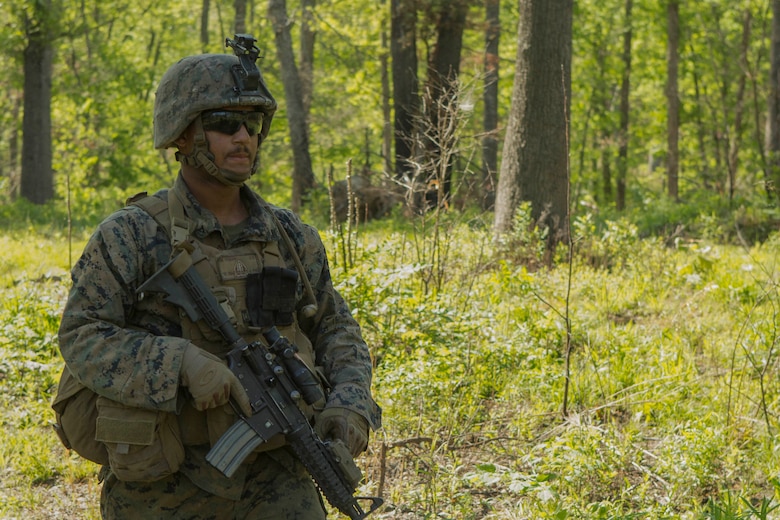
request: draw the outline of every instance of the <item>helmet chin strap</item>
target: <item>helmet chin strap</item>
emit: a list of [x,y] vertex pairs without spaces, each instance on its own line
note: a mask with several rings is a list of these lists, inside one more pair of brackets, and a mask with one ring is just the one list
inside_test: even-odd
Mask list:
[[259,153],[256,154],[249,175],[240,175],[228,170],[218,168],[214,162],[214,156],[209,150],[208,143],[202,125],[201,118],[199,117],[194,120],[194,135],[193,150],[189,155],[178,150],[175,155],[176,159],[182,164],[204,169],[212,176],[224,184],[231,186],[241,186],[256,172],[259,162]]

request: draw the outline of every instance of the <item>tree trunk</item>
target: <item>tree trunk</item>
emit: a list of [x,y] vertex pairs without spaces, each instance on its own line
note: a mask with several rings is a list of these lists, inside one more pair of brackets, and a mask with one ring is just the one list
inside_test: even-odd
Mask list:
[[436,19],[436,42],[429,58],[426,96],[429,103],[425,120],[430,128],[425,133],[427,137],[426,147],[428,155],[427,159],[433,167],[431,179],[440,187],[441,199],[437,203],[442,203],[450,197],[451,188],[452,159],[457,147],[457,134],[455,127],[459,118],[459,87],[458,83],[463,33],[469,5],[467,0],[452,0],[442,7]]
[[411,177],[413,170],[412,164],[414,133],[414,121],[418,108],[418,87],[416,37],[416,3],[412,0],[391,0],[391,50],[394,111],[395,153],[395,170],[397,178]]
[[[383,17],[381,29],[381,53],[380,57],[381,75],[382,103],[383,122],[382,141],[382,154],[384,161],[384,175],[390,175],[393,170],[392,147],[393,127],[391,119],[391,107],[390,103],[391,99],[390,84],[389,59],[389,52],[390,52],[388,39],[386,18]],[[381,0],[382,5],[385,5],[385,0]]]
[[742,124],[744,108],[744,98],[749,67],[747,55],[749,51],[749,47],[751,34],[752,18],[751,12],[745,9],[743,21],[743,35],[741,44],[739,61],[740,69],[740,74],[737,83],[737,90],[734,108],[734,126],[729,145],[727,158],[728,174],[728,194],[730,204],[733,200],[735,191],[736,177],[738,165],[740,143],[742,134]]
[[568,159],[568,125],[571,85],[572,9],[574,0],[520,0],[520,15],[516,67],[511,105],[504,143],[497,195],[494,229],[497,236],[512,230],[515,212],[521,201],[531,201],[532,217],[536,225],[548,230],[547,252],[551,252],[555,244],[568,238],[568,192],[569,182]]
[[274,28],[277,53],[285,95],[287,120],[289,125],[294,166],[291,205],[293,211],[299,212],[304,198],[314,185],[314,179],[309,148],[309,140],[300,79],[295,60],[286,8],[286,0],[269,0],[268,7],[268,14]]
[[20,159],[19,125],[20,113],[23,102],[23,96],[17,91],[8,93],[8,99],[12,100],[11,118],[10,119],[8,145],[8,167],[9,189],[12,199],[16,198],[19,194],[20,184],[20,173],[19,169]]
[[[24,50],[24,108],[22,128],[23,132],[20,195],[36,204],[44,204],[54,196],[53,185],[51,123],[51,94],[53,49],[49,35],[41,28],[47,26],[39,20],[37,25],[28,31],[28,43]],[[48,15],[45,12],[39,14],[44,17]],[[42,7],[44,11],[48,8]]]
[[316,0],[301,0],[301,6],[302,14],[301,18],[300,49],[300,77],[302,92],[303,107],[308,129],[309,116],[313,92],[313,80],[314,50],[316,33],[313,22],[313,11],[316,4]]
[[493,207],[495,200],[495,192],[496,176],[498,169],[498,88],[499,70],[500,4],[500,0],[485,0],[485,33],[484,82],[483,102],[484,106],[483,120],[482,157],[482,172],[480,200],[482,208],[487,210]]
[[210,0],[202,0],[201,14],[200,25],[200,38],[201,48],[202,52],[206,52],[209,42],[209,33],[208,28],[209,22],[209,18]]
[[612,180],[612,147],[607,145],[608,140],[606,135],[602,141],[601,152],[600,166],[602,182],[602,193],[604,202],[607,203],[613,201]]
[[765,172],[765,184],[767,191],[776,201],[780,201],[780,158],[780,0],[772,0],[772,24],[770,58],[770,74],[769,81],[770,91],[768,97],[767,129],[766,134],[767,172]]
[[235,19],[234,30],[235,34],[241,34],[246,33],[246,26],[247,0],[234,0]]
[[626,183],[628,163],[629,120],[630,110],[630,102],[629,97],[630,89],[632,30],[632,0],[626,0],[625,7],[625,23],[622,60],[623,64],[623,71],[620,94],[620,123],[618,145],[618,166],[616,186],[616,208],[621,211],[626,208]]
[[679,164],[679,105],[678,82],[678,65],[679,55],[678,51],[679,39],[679,7],[678,0],[670,0],[667,6],[667,25],[668,33],[667,56],[667,86],[666,90],[667,104],[667,187],[669,197],[675,201],[679,200],[678,184]]
[[[708,190],[711,189],[711,176],[709,164],[709,153],[706,146],[707,126],[703,120],[702,114],[702,110],[697,110],[694,115],[697,129],[697,144],[698,148],[700,176],[704,188]],[[700,86],[700,76],[695,66],[691,72],[693,84],[695,105],[700,106],[704,106],[705,101],[703,99]]]
[[460,61],[462,46],[462,40],[466,17],[468,10],[468,0],[451,0],[441,10],[436,21],[436,42],[430,56],[428,65],[429,71],[428,84],[434,87],[436,94],[443,95],[446,91],[451,90],[451,85],[457,82],[460,68]]

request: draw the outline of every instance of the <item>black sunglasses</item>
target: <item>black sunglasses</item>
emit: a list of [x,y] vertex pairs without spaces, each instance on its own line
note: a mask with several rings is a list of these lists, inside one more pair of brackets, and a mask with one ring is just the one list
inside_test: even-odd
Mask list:
[[207,131],[216,131],[228,135],[232,135],[238,132],[243,124],[245,126],[249,135],[253,136],[257,134],[261,131],[263,122],[263,113],[255,111],[239,111],[217,110],[201,112],[201,118],[203,129]]

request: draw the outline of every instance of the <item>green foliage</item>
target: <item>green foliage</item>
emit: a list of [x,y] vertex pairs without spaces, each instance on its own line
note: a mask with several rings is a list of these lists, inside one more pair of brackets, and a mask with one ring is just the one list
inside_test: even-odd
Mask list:
[[[45,24],[52,35],[54,48],[52,133],[57,201],[62,208],[69,200],[74,213],[85,214],[111,207],[140,190],[152,191],[168,185],[178,166],[170,155],[162,156],[151,148],[151,114],[155,87],[165,69],[183,55],[199,52],[224,52],[224,37],[232,35],[233,4],[210,2],[208,41],[199,42],[197,22],[201,17],[201,4],[114,2],[57,0],[47,9],[38,1],[0,3],[0,17],[7,22],[0,28],[0,63],[6,72],[0,82],[5,95],[0,101],[0,192],[12,198],[18,188],[23,96],[22,52],[32,23]],[[625,30],[632,29],[631,106],[627,166],[630,209],[638,214],[655,213],[656,221],[638,222],[641,234],[674,226],[676,210],[657,212],[664,190],[666,134],[665,67],[665,10],[656,2],[635,0],[630,21],[625,17],[625,1],[587,1],[575,3],[570,142],[573,197],[609,213],[613,204],[620,121],[618,95],[625,66],[621,58]],[[714,0],[699,7],[684,5],[680,7],[681,40],[680,93],[682,108],[680,139],[680,190],[689,210],[679,210],[681,217],[696,216],[713,205],[696,199],[711,198],[723,206],[754,208],[765,197],[762,113],[767,98],[769,10],[755,0]],[[318,1],[312,16],[316,37],[310,142],[315,177],[324,185],[327,171],[334,166],[337,178],[344,178],[343,163],[353,158],[357,169],[382,170],[382,61],[389,51],[381,36],[390,28],[388,2]],[[261,64],[266,79],[280,103],[256,182],[270,199],[284,205],[290,196],[291,157],[285,104],[271,28],[259,4],[248,12],[247,30],[257,34],[264,57]],[[464,36],[460,83],[472,86],[463,103],[474,107],[473,117],[466,121],[458,161],[464,171],[479,163],[481,125],[484,34],[482,28],[483,9],[474,4]],[[514,73],[518,5],[502,1],[499,76],[499,126],[505,126]],[[419,23],[420,79],[426,78],[424,64],[435,42],[432,27],[442,2],[421,2]],[[730,146],[738,152],[734,201],[730,201],[727,156]],[[752,15],[745,64],[740,63],[743,29],[746,14]],[[293,42],[299,42],[300,22],[290,5]],[[747,84],[741,102],[737,100],[740,75],[747,74]],[[771,225],[752,229],[757,241],[766,237]],[[736,108],[744,108],[738,129]],[[472,181],[469,171],[454,174]],[[603,175],[611,173],[609,190]]]
[[526,201],[521,203],[515,212],[512,225],[512,232],[501,237],[500,250],[501,256],[519,264],[530,266],[534,269],[543,262],[547,236],[547,230],[536,227],[533,220],[531,203]]
[[[744,113],[741,134],[735,129],[736,80],[743,71],[753,80],[743,106],[764,107],[766,98],[768,9],[753,0],[680,4],[683,39],[680,85],[681,105],[681,203],[664,197],[665,101],[665,13],[661,3],[634,1],[632,62],[627,211],[617,215],[603,187],[605,166],[615,167],[622,43],[625,32],[624,1],[576,2],[571,125],[573,265],[563,247],[556,255],[559,267],[543,268],[545,232],[532,227],[527,204],[517,210],[512,234],[492,242],[489,214],[430,213],[414,219],[399,210],[388,220],[325,233],[337,285],[361,323],[376,364],[375,390],[386,421],[361,463],[367,474],[364,495],[381,485],[391,516],[419,518],[621,519],[636,518],[700,519],[771,518],[780,503],[780,461],[776,451],[778,387],[778,211],[763,194],[760,113]],[[57,199],[41,207],[15,199],[21,131],[22,61],[27,17],[41,15],[36,1],[0,3],[0,63],[4,71],[0,109],[0,360],[0,460],[3,466],[0,513],[3,517],[97,517],[96,467],[64,451],[50,430],[50,402],[62,364],[55,344],[58,319],[68,286],[67,271],[96,222],[134,193],[169,186],[178,166],[169,154],[151,150],[151,116],[154,88],[163,71],[180,56],[200,51],[223,52],[224,36],[231,36],[232,3],[211,2],[209,42],[194,39],[200,4],[106,2],[55,2],[56,14],[37,18],[56,27],[52,141]],[[341,179],[351,158],[358,169],[380,170],[382,30],[389,26],[387,2],[319,1],[314,20],[317,37],[310,139],[315,175],[323,186],[329,168]],[[250,182],[271,202],[287,206],[292,168],[284,100],[270,27],[258,9],[248,22],[264,52],[263,72],[280,105],[269,139],[263,145],[260,173]],[[512,87],[518,4],[503,1],[499,97],[500,120],[505,121]],[[463,84],[478,85],[482,67],[483,37],[475,22],[464,35]],[[324,229],[329,221],[325,189],[312,192],[305,215]],[[726,155],[731,143],[741,144],[735,196],[729,200]],[[754,15],[745,72],[738,62],[744,12]],[[476,89],[468,99],[477,107],[463,134],[479,135],[481,100]],[[572,346],[567,417],[562,417],[567,338]],[[467,145],[457,164],[477,165],[476,146]],[[431,31],[421,31],[421,54],[433,44]]]
[[[749,500],[731,491],[727,491],[724,495],[722,502],[711,499],[707,503],[703,513],[697,518],[700,520],[739,520],[750,519],[767,520],[775,517],[769,513],[771,513],[780,507],[780,502],[775,502],[774,497],[768,498],[764,497],[760,499]],[[775,481],[775,487],[777,487],[777,482]]]
[[[571,280],[566,268],[528,269],[535,257],[490,241],[489,226],[474,220],[444,220],[449,252],[437,258],[446,274],[436,292],[427,292],[424,280],[433,259],[416,251],[414,244],[432,240],[432,228],[411,222],[379,222],[351,231],[351,262],[342,262],[339,251],[346,235],[323,233],[331,253],[334,280],[360,322],[376,364],[374,391],[384,411],[384,428],[373,437],[369,452],[360,461],[368,479],[361,493],[373,494],[380,483],[390,511],[411,517],[561,519],[667,518],[672,519],[771,518],[778,503],[777,475],[780,463],[772,443],[779,426],[775,411],[778,395],[777,332],[777,236],[748,251],[701,241],[680,241],[675,248],[642,237],[637,226],[625,220],[599,222],[594,215],[581,215],[573,225],[576,247]],[[0,515],[11,516],[54,508],[77,508],[75,497],[68,500],[46,491],[66,486],[88,506],[75,516],[96,518],[96,467],[65,452],[50,429],[50,403],[62,364],[56,346],[56,327],[68,286],[65,238],[7,236],[2,241],[0,364],[0,458],[5,468]],[[567,310],[573,327],[568,416],[562,417],[565,330],[563,317]],[[520,224],[513,240],[526,247],[538,238]]]
[[[392,478],[404,479],[406,491],[390,494],[420,517],[439,515],[469,519],[480,509],[501,518],[693,518],[728,506],[728,489],[741,489],[736,509],[743,518],[758,518],[774,504],[771,480],[779,462],[771,446],[776,420],[751,403],[772,402],[777,388],[765,379],[778,370],[772,358],[778,296],[773,280],[775,248],[768,244],[752,251],[682,242],[679,249],[668,248],[654,239],[643,239],[637,226],[627,221],[595,223],[593,215],[583,215],[574,225],[577,246],[570,307],[574,325],[573,414],[561,421],[562,359],[565,269],[530,272],[516,262],[534,258],[520,253],[507,263],[457,244],[481,244],[480,231],[459,225],[448,235],[455,251],[471,250],[471,255],[448,259],[445,290],[425,299],[417,280],[423,268],[409,249],[411,230],[361,239],[361,256],[341,277],[340,287],[360,319],[377,363],[376,391],[385,410],[384,446]],[[536,240],[523,224],[521,211],[515,245],[531,244]],[[502,255],[519,249],[501,244]]]
[[67,250],[61,235],[50,239],[39,237],[30,241],[27,232],[17,236],[3,235],[0,239],[0,302],[0,426],[0,464],[3,468],[3,487],[0,491],[0,517],[18,517],[20,511],[45,511],[33,517],[44,518],[46,514],[63,517],[98,518],[95,505],[72,502],[65,490],[81,493],[80,488],[94,488],[95,465],[66,453],[52,429],[53,415],[50,404],[63,364],[57,348],[56,336],[63,304],[68,291]]

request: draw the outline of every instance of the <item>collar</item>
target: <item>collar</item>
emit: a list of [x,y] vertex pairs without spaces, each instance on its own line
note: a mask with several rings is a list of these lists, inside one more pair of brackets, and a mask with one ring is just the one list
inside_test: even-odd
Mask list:
[[[281,237],[270,213],[273,209],[266,201],[244,184],[240,188],[240,195],[250,214],[248,223],[242,234],[242,239],[263,241],[264,242],[279,241]],[[191,221],[192,225],[190,229],[193,236],[201,240],[213,233],[222,231],[222,227],[214,215],[197,201],[188,188],[180,172],[175,181],[172,189],[182,203],[186,217]]]

